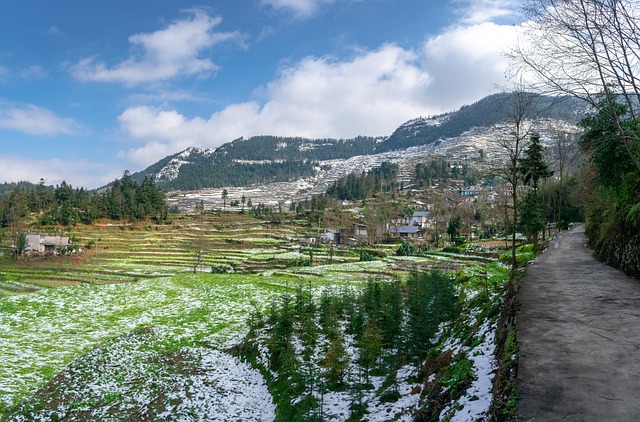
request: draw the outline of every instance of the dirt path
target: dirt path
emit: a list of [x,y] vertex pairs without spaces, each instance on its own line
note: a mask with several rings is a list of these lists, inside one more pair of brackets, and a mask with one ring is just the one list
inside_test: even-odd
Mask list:
[[577,226],[572,231],[560,234],[530,268],[518,294],[522,306],[518,314],[518,336],[520,345],[518,421],[640,421],[640,281],[626,276],[622,273],[595,260],[587,247],[583,226]]

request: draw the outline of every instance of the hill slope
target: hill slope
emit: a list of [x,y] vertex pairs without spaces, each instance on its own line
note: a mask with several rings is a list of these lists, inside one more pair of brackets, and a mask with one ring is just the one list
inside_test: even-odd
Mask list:
[[[490,142],[500,130],[501,123],[508,118],[508,105],[511,94],[495,94],[455,111],[438,116],[413,119],[403,124],[388,138],[359,137],[350,139],[316,139],[264,136],[237,139],[216,149],[190,148],[168,157],[132,176],[135,180],[150,176],[165,190],[197,190],[227,187],[244,187],[304,180],[307,187],[326,186],[332,181],[348,172],[363,171],[385,160],[403,163],[408,162],[415,167],[415,162],[431,156],[443,156],[453,160],[477,158],[480,149],[485,153],[493,151],[495,146]],[[573,126],[584,113],[584,107],[574,100],[535,96],[536,106],[531,108],[528,118],[534,121],[545,122],[540,124],[542,133],[551,126]]]
[[[513,94],[507,93],[499,93],[484,98],[474,104],[463,106],[457,111],[431,117],[413,119],[403,124],[388,138],[376,148],[376,152],[383,152],[432,143],[440,139],[456,137],[475,128],[495,126],[509,119],[509,106],[512,101]],[[561,99],[531,94],[531,98],[534,104],[527,112],[526,118],[534,120],[539,119],[559,119],[574,123],[580,119],[584,112],[584,107],[575,99],[565,98]]]

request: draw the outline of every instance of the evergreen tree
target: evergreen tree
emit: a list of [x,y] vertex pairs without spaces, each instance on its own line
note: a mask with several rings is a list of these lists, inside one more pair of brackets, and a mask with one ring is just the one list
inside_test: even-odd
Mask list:
[[228,193],[227,189],[223,189],[221,196],[222,196],[223,202],[223,212],[226,208],[226,201],[228,197]]
[[331,340],[321,364],[325,369],[324,376],[329,386],[338,389],[343,387],[348,368],[349,368],[349,359],[344,346],[344,339],[341,333],[339,331],[337,336]]
[[520,160],[520,170],[523,175],[523,182],[528,185],[531,185],[535,191],[537,191],[539,181],[551,177],[553,173],[548,166],[544,154],[544,148],[538,133],[533,133],[530,138],[530,142],[524,150],[523,152],[523,156]]
[[520,217],[520,225],[525,228],[525,233],[533,239],[534,246],[534,250],[538,251],[538,235],[545,225],[539,203],[538,184],[541,179],[546,179],[552,176],[553,172],[549,169],[544,156],[544,152],[540,137],[538,133],[532,133],[529,143],[523,152],[523,156],[520,160],[520,169],[524,183],[532,186],[533,191],[527,195],[522,203],[523,212]]

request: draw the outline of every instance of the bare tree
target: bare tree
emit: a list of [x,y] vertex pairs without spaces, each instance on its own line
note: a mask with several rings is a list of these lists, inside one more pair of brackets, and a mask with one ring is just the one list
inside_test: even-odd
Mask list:
[[573,133],[566,133],[558,131],[554,139],[553,150],[560,183],[563,182],[566,170],[575,162],[579,154],[577,138],[577,134]]
[[205,260],[207,252],[211,249],[211,242],[208,236],[207,238],[204,203],[201,201],[195,204],[195,217],[193,225],[191,227],[191,232],[186,240],[182,242],[182,248],[191,258],[191,266],[195,275]]
[[[528,19],[525,41],[510,53],[514,64],[513,71],[533,80],[534,87],[540,91],[551,94],[563,94],[582,99],[595,108],[605,105],[600,101],[604,98],[615,122],[621,144],[636,168],[640,173],[640,141],[635,133],[628,132],[620,122],[626,118],[637,119],[640,115],[640,6],[636,0],[529,0],[525,9]],[[613,101],[621,97],[626,105],[626,115],[617,115],[619,109],[612,106]]]
[[532,131],[531,123],[526,117],[531,111],[535,104],[536,95],[528,92],[521,86],[516,86],[509,97],[509,103],[505,104],[507,119],[505,123],[507,126],[504,134],[496,140],[507,157],[502,166],[493,169],[493,173],[502,178],[508,184],[510,201],[509,206],[512,216],[510,229],[512,233],[511,246],[511,258],[512,272],[516,267],[516,234],[518,225],[519,189],[522,184],[523,174],[521,170],[520,162]]

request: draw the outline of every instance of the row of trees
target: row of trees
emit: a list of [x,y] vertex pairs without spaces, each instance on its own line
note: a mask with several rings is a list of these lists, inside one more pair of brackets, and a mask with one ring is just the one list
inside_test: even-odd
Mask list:
[[310,176],[314,174],[317,163],[310,160],[292,160],[257,163],[238,163],[227,157],[221,156],[214,160],[207,158],[182,167],[179,176],[174,180],[163,182],[163,189],[194,190],[208,188],[216,188],[232,186],[247,186],[255,184],[289,181],[297,178]]
[[454,163],[453,164],[441,159],[436,159],[429,162],[416,164],[415,169],[415,175],[417,183],[421,187],[425,186],[429,187],[438,181],[444,181],[449,180],[462,179],[466,185],[474,185],[477,181],[477,176],[471,172],[467,164],[465,163],[461,165]]
[[416,273],[407,277],[406,281],[396,280],[391,282],[369,281],[361,293],[351,290],[334,291],[325,290],[319,298],[314,298],[308,290],[299,287],[295,295],[284,294],[272,303],[265,316],[257,310],[250,318],[250,333],[240,347],[240,354],[256,363],[261,349],[268,353],[265,373],[273,374],[270,385],[280,414],[285,420],[316,420],[323,420],[322,397],[328,391],[349,391],[353,397],[352,416],[354,421],[362,417],[364,391],[373,389],[371,376],[387,377],[388,393],[392,395],[396,371],[407,362],[415,364],[420,370],[441,323],[453,319],[457,312],[455,290],[451,278],[443,273]]
[[8,227],[22,221],[36,222],[43,225],[57,224],[61,225],[90,224],[100,218],[134,221],[149,219],[160,221],[166,219],[168,211],[163,192],[157,189],[154,182],[146,177],[140,185],[132,180],[128,172],[125,172],[122,178],[114,182],[110,187],[98,192],[91,193],[83,188],[74,188],[65,182],[55,187],[45,186],[43,181],[37,185],[25,185],[12,190],[8,196],[0,198],[0,221],[3,227]]

